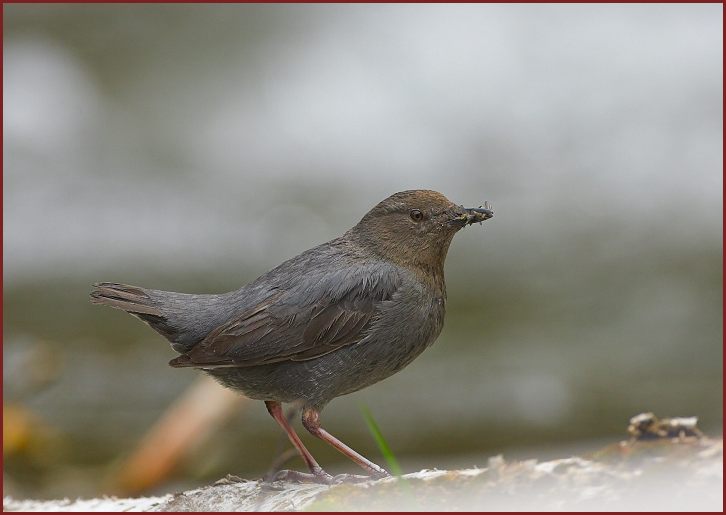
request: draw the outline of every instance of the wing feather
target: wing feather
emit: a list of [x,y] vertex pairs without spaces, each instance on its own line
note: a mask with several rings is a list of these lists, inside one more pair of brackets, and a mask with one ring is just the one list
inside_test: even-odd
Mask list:
[[345,346],[359,342],[364,338],[382,302],[389,300],[400,284],[397,277],[388,270],[386,280],[379,277],[382,272],[372,274],[358,269],[344,269],[335,274],[321,278],[313,277],[288,290],[275,289],[267,298],[244,311],[214,330],[190,351],[171,362],[171,366],[208,368],[253,366],[291,360],[298,361],[313,359]]

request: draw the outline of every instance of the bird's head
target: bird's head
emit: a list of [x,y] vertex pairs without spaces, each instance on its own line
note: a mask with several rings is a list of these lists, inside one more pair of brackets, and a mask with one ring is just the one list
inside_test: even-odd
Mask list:
[[404,265],[411,265],[425,268],[434,267],[442,267],[452,238],[462,228],[477,222],[482,222],[492,217],[494,213],[487,202],[484,207],[467,208],[453,203],[440,193],[429,190],[409,190],[394,194],[379,203],[364,216],[347,234],[381,256]]

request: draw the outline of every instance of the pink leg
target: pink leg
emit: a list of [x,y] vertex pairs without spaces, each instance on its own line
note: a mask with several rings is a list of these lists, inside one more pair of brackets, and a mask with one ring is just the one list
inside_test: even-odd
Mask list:
[[386,470],[372,462],[352,449],[323,429],[320,425],[320,414],[318,410],[311,408],[307,408],[303,411],[302,422],[304,426],[310,433],[326,442],[370,473],[375,477],[389,477],[390,475]]
[[[281,403],[274,401],[264,401],[269,412],[286,433],[291,442],[305,462],[310,471],[315,478],[324,482],[332,482],[332,477],[323,470],[311,454],[305,447],[297,434],[289,423],[283,412]],[[288,478],[295,479],[304,477],[305,475],[288,471],[284,476]]]

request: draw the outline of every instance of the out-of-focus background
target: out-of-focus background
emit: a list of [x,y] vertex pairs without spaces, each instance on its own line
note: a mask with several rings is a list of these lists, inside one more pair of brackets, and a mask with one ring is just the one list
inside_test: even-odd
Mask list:
[[[5,493],[20,497],[69,497],[119,491],[119,474],[158,418],[202,375],[166,366],[174,354],[160,336],[126,314],[88,304],[89,284],[102,279],[184,292],[219,292],[234,289],[295,254],[343,233],[377,202],[400,189],[431,188],[462,204],[494,203],[496,218],[457,235],[447,260],[448,315],[440,340],[402,373],[363,391],[334,401],[325,412],[326,428],[363,453],[383,461],[360,411],[369,408],[404,469],[484,465],[491,455],[542,458],[621,439],[628,417],[645,410],[667,415],[697,415],[706,434],[722,432],[722,5],[355,5],[4,5],[3,350]],[[192,439],[178,466],[150,490],[162,492],[210,482],[228,473],[253,478],[263,475],[281,448],[280,431],[260,403],[229,401],[213,387],[204,389],[202,405],[224,404],[226,412]],[[356,470],[342,456],[304,435],[320,461],[334,472]]]

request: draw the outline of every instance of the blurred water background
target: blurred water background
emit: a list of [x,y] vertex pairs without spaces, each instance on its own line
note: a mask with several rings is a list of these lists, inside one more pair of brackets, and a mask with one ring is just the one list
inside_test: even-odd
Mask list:
[[[722,432],[722,48],[722,5],[4,5],[3,142],[3,350],[5,494],[39,497],[93,495],[107,490],[105,479],[160,415],[199,374],[166,366],[173,353],[157,334],[124,313],[89,305],[90,283],[103,279],[189,293],[233,290],[296,253],[343,233],[377,202],[399,190],[430,187],[463,204],[494,203],[496,218],[458,234],[447,257],[448,307],[446,327],[437,343],[402,373],[368,389],[332,402],[323,419],[330,431],[375,460],[381,458],[360,411],[368,405],[404,469],[483,465],[491,455],[544,457],[562,448],[620,439],[629,416],[651,410],[660,415],[698,415],[707,434]],[[229,472],[248,478],[263,475],[276,451],[280,432],[260,403],[242,405],[159,491],[207,483]],[[304,436],[321,462],[334,471],[355,469],[331,449]]]

